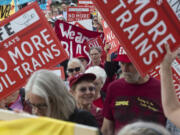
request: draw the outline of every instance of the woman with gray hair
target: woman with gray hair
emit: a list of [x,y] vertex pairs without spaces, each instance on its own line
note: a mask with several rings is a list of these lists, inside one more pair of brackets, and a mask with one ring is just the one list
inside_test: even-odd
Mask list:
[[100,128],[102,125],[103,119],[103,115],[102,111],[103,107],[103,98],[104,96],[101,92],[101,90],[105,82],[107,77],[106,73],[104,69],[98,66],[91,66],[93,67],[89,67],[85,72],[86,73],[91,73],[95,75],[96,77],[96,78],[93,82],[96,89],[95,91],[95,95],[93,103],[92,102],[91,112],[95,117],[99,125]]
[[170,133],[162,126],[154,123],[146,122],[134,122],[136,123],[129,124],[127,125],[119,131],[118,135],[170,135]]
[[[51,71],[49,70],[39,70],[35,72],[34,72],[29,79],[25,87],[26,95],[26,101],[32,108],[32,113],[39,116],[45,116],[62,120],[74,122],[92,126],[96,126],[97,125],[94,117],[90,114],[88,112],[82,111],[77,110],[75,99],[73,97],[68,91],[64,83],[61,79],[61,78]],[[89,118],[87,120],[86,116],[87,117]]]
[[106,73],[104,69],[98,66],[91,66],[93,67],[89,67],[85,72],[86,73],[91,73],[96,75],[96,81],[95,79],[94,84],[96,88],[95,99],[97,99],[101,97],[100,90],[101,92],[101,89],[103,86],[105,82],[107,77]]
[[67,69],[67,73],[69,78],[76,75],[76,74],[83,73],[85,69],[85,68],[81,62],[78,58],[71,58],[68,62]]

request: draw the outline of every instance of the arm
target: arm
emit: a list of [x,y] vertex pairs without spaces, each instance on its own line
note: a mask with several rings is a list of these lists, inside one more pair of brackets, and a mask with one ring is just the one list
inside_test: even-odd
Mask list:
[[101,130],[102,134],[105,135],[114,135],[114,125],[112,121],[105,118],[104,117],[103,124]]
[[175,52],[173,54],[170,50],[168,45],[166,45],[167,54],[165,56],[163,61],[160,66],[161,68],[161,89],[162,103],[164,112],[167,118],[178,127],[180,127],[180,121],[178,119],[180,116],[180,105],[175,92],[173,84],[173,80],[172,76],[171,65],[173,61],[178,54],[178,51],[180,52],[179,50]]

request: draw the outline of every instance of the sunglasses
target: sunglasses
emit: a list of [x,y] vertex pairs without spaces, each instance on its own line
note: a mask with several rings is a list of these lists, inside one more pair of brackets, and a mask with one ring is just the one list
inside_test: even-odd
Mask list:
[[86,92],[86,91],[88,88],[90,92],[91,92],[95,90],[95,87],[89,86],[91,87],[81,87],[79,90],[82,92]]
[[70,68],[69,67],[68,72],[73,73],[74,71],[79,72],[80,71],[80,67],[75,67],[77,68]]

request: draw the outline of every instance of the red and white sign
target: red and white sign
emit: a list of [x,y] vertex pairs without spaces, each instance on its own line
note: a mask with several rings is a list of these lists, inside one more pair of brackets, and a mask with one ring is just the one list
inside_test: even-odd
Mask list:
[[92,0],[78,0],[78,6],[89,7],[90,8],[90,12],[94,12],[95,10],[95,5],[94,5]]
[[67,20],[68,22],[77,21],[81,20],[90,19],[90,8],[88,7],[68,7],[67,10]]
[[[180,60],[178,59],[177,59],[173,61],[172,66],[173,80],[174,85],[176,92],[177,95],[180,100]],[[156,66],[154,70],[149,73],[151,76],[160,80],[160,66]]]
[[78,0],[78,5],[81,6],[93,6],[94,5],[92,0]]
[[103,62],[104,61],[106,60],[106,52],[104,51],[104,47],[105,45],[102,40],[100,36],[93,38],[88,41],[87,40],[87,44],[88,52],[90,48],[95,47],[100,47],[102,50],[102,57],[101,57]]
[[117,39],[112,31],[108,25],[103,19],[102,21],[103,31],[105,35],[106,42],[110,43],[111,45],[110,49],[108,53],[110,54],[114,52],[118,51],[119,47],[120,47],[120,43],[118,39]]
[[30,75],[36,70],[44,68],[48,68],[57,65],[61,62],[68,58],[66,53],[60,43],[43,14],[37,3],[34,3],[24,8],[18,12],[2,22],[0,26],[0,99],[1,99],[9,95],[23,86]]
[[64,67],[54,67],[49,70],[53,70],[51,71],[63,80],[65,80],[65,78]]
[[166,43],[170,44],[171,50],[174,51],[179,46],[180,40],[180,28],[179,30],[180,25],[179,21],[170,7],[167,1],[147,0],[106,0],[94,0],[94,3],[100,12],[103,17],[110,27],[115,35],[118,39],[127,53],[129,57],[138,70],[143,76],[146,74],[158,64],[161,62],[165,54],[164,44]]
[[55,23],[55,29],[57,36],[61,42],[61,43],[68,54],[70,59],[78,55],[83,55],[89,57],[88,50],[87,46],[86,45],[87,41],[98,36],[100,36],[103,42],[104,40],[104,35],[103,33],[95,32],[83,29],[70,24],[60,20],[57,20]]
[[74,25],[83,29],[87,29],[88,30],[93,31],[92,20],[93,19],[85,19],[87,20],[83,20],[70,22],[69,23]]

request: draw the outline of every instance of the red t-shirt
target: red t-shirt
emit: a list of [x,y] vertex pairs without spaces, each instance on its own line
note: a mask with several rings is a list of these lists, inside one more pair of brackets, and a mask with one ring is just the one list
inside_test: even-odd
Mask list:
[[108,90],[107,96],[105,101],[103,113],[104,117],[114,122],[115,128],[114,127],[115,133],[121,128],[125,125],[134,121],[140,120],[149,121],[155,122],[160,124],[165,125],[166,119],[163,113],[161,101],[160,86],[160,82],[154,78],[150,78],[149,81],[143,84],[131,84],[127,83],[124,79],[120,79],[113,82],[109,85]]

